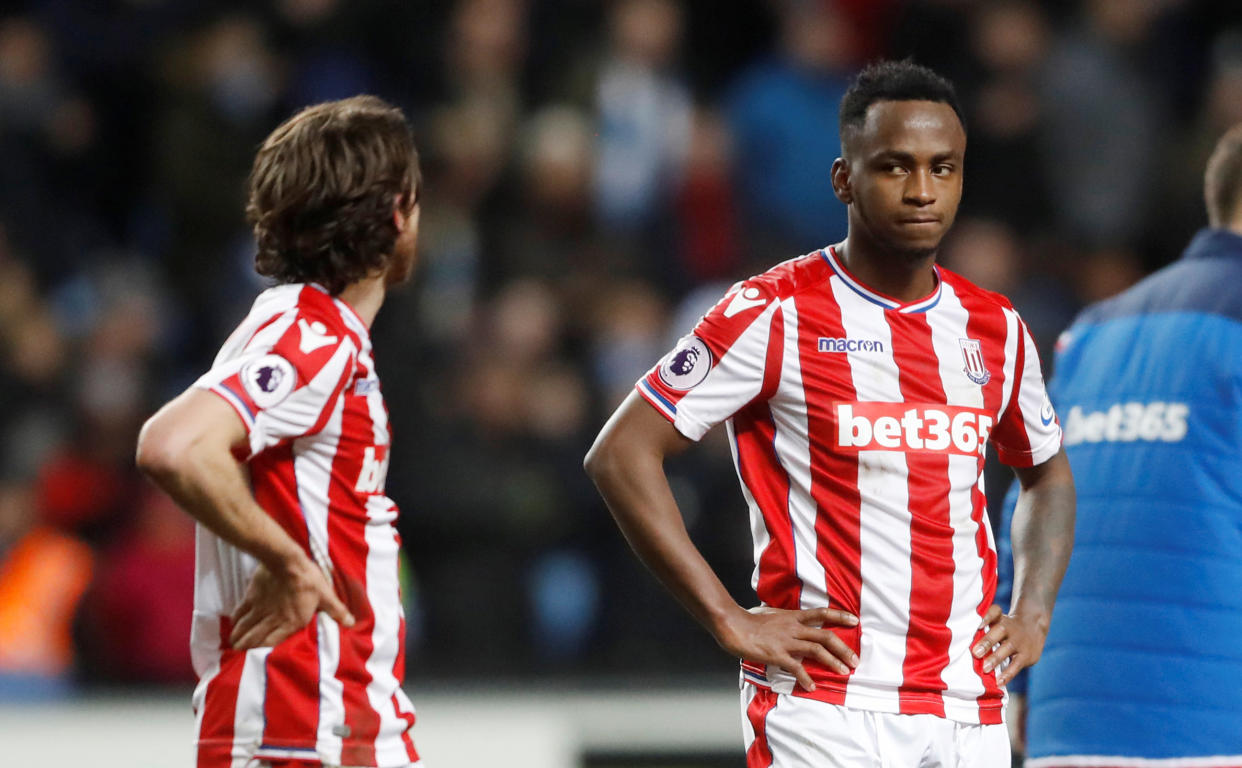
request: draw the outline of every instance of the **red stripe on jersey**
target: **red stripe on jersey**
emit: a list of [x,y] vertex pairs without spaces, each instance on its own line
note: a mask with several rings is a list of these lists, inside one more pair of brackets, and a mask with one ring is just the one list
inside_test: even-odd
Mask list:
[[734,426],[739,474],[755,500],[769,535],[769,542],[760,556],[758,567],[757,595],[765,605],[794,610],[800,607],[801,584],[796,571],[793,531],[789,513],[790,480],[775,450],[775,424],[767,402],[774,394],[780,382],[784,343],[784,316],[778,311],[772,316],[763,383],[759,394],[751,404],[734,416]]
[[[816,500],[816,556],[825,571],[825,590],[831,606],[859,616],[861,600],[861,499],[858,483],[858,456],[831,451],[831,441],[836,425],[829,403],[813,393],[840,392],[844,398],[857,399],[848,357],[844,355],[822,355],[817,352],[819,335],[846,337],[840,308],[835,301],[808,302],[799,304],[799,338],[798,351],[804,391],[807,397],[806,410],[809,435],[824,437],[809,440],[812,498]],[[810,695],[833,704],[844,704],[846,678],[814,660],[804,660],[804,665],[820,687]],[[857,654],[861,651],[861,627],[831,627],[833,631]]]
[[746,715],[754,734],[754,739],[748,748],[746,754],[746,768],[769,768],[773,763],[773,757],[768,742],[766,731],[766,718],[775,707],[778,701],[778,695],[769,689],[755,688],[753,696],[747,708]]
[[[267,746],[314,747],[316,742],[319,716],[319,672],[317,623],[313,618],[305,627],[273,648],[266,660],[267,689],[264,699],[264,724],[263,744]],[[252,461],[252,476],[262,480],[253,484],[256,500],[310,556],[309,536],[298,495],[295,461],[291,442],[259,453]]]
[[[1003,445],[1007,452],[1019,455],[1030,456],[1031,445],[1019,403],[1026,364],[1026,325],[1019,319],[1016,324],[1016,346],[1012,388],[1005,412],[999,419],[996,427],[998,446]],[[1007,458],[1002,452],[1001,459]]]
[[266,688],[264,700],[264,729],[262,743],[264,747],[279,748],[283,747],[312,748],[316,745],[319,720],[319,684],[318,637],[316,621],[312,619],[308,625],[277,645],[268,655],[266,663]]
[[[981,618],[994,601],[997,582],[997,553],[990,544],[987,527],[989,523],[986,517],[986,497],[977,482],[972,492],[972,519],[976,526],[975,537],[977,552],[983,563],[981,573],[983,588],[977,611]],[[1006,330],[1006,317],[998,307],[986,305],[972,306],[968,307],[967,337],[975,339],[988,338],[1004,338]],[[980,723],[985,724],[1002,723],[1003,694],[997,682],[996,671],[984,673],[982,668],[983,660],[972,655],[974,670],[982,679],[985,692],[977,698],[980,708]],[[985,411],[998,412],[1003,394],[1004,345],[990,345],[983,350],[988,370],[998,372],[982,389]],[[972,649],[985,632],[980,628],[970,642]],[[980,473],[984,469],[980,458]],[[1015,377],[1021,373],[1015,369]]]
[[365,507],[358,508],[353,488],[345,485],[349,478],[358,478],[362,470],[363,456],[359,447],[373,443],[373,426],[365,396],[346,395],[340,441],[332,469],[332,481],[329,491],[330,514],[328,519],[329,557],[336,566],[337,590],[356,620],[354,627],[340,627],[340,661],[336,675],[343,688],[342,697],[349,736],[343,741],[341,765],[374,766],[376,762],[375,742],[380,726],[380,717],[370,703],[366,690],[373,678],[365,666],[373,651],[372,635],[375,619],[367,592],[366,562],[369,549],[365,537],[367,518]]
[[[407,725],[406,730],[402,732],[401,737],[406,748],[407,756],[411,763],[417,762],[419,757],[410,734],[410,730],[415,725],[416,717],[413,712],[402,712],[398,702],[397,694],[395,692],[391,698],[393,710],[399,719],[404,720]],[[406,622],[403,615],[399,622],[398,651],[393,670],[396,680],[401,681],[405,679],[405,650]],[[400,547],[400,537],[398,536],[398,544]]]
[[[949,460],[946,454],[906,452],[908,497],[911,501],[910,546],[911,583],[909,623],[899,696],[901,713],[945,715],[942,692],[947,689],[941,674],[948,664],[952,634],[948,626],[954,591],[953,533],[947,492]],[[905,402],[946,402],[946,396],[939,374],[939,362],[934,352],[931,329],[925,315],[890,313],[887,317],[892,333],[893,358],[897,368],[902,397]]]
[[203,703],[204,709],[197,741],[197,768],[231,768],[234,730],[238,693],[246,656],[246,652],[230,650],[229,636],[232,630],[232,622],[226,617],[220,617],[220,641],[221,653],[219,670],[208,684]]

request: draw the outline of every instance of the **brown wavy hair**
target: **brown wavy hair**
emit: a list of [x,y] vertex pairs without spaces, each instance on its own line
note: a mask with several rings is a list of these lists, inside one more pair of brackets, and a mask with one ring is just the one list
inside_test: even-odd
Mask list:
[[335,296],[351,283],[387,269],[398,233],[393,215],[396,206],[407,212],[417,203],[420,183],[418,159],[410,127],[401,111],[374,96],[361,96],[307,107],[284,122],[268,136],[256,155],[248,183],[247,220],[252,227],[257,242],[256,271],[281,283],[317,282]]

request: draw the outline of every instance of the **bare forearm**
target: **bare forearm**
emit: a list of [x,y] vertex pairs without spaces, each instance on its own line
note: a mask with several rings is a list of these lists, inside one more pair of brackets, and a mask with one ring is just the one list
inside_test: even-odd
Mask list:
[[741,610],[689,537],[658,456],[611,456],[607,461],[590,467],[591,476],[629,544],[641,560],[696,619],[719,639],[729,616]]
[[227,405],[209,393],[191,390],[172,401],[145,425],[140,436],[136,460],[139,468],[164,490],[185,510],[208,529],[229,543],[254,556],[274,571],[281,571],[304,556],[300,546],[257,504],[247,484],[242,468],[230,451],[231,445],[245,438],[245,432]]
[[240,465],[230,456],[197,455],[191,454],[179,460],[176,466],[168,471],[151,474],[152,479],[195,519],[222,539],[253,556],[274,571],[283,569],[290,560],[303,553],[300,547],[254,500],[245,481]]
[[1019,496],[1012,524],[1012,536],[1014,559],[1014,593],[1011,613],[1033,615],[1046,631],[1061,582],[1066,570],[1073,546],[1076,502],[1072,479],[1066,462],[1064,470],[1058,469],[1022,490]]

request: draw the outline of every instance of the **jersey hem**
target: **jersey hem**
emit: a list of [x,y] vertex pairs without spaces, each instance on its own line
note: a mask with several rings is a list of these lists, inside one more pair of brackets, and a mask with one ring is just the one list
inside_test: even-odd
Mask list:
[[813,679],[817,687],[815,691],[806,691],[797,687],[794,679],[772,681],[758,671],[762,666],[742,661],[741,682],[780,693],[860,710],[896,714],[932,714],[958,723],[988,725],[1004,723],[1005,699],[1001,697],[985,699],[974,697],[968,699],[946,694],[913,692],[898,692],[894,689],[886,689],[882,692],[868,690],[856,684],[848,685],[838,680]]
[[1242,768],[1242,755],[1195,756],[1191,757],[1156,758],[1110,755],[1059,755],[1057,756],[1033,757],[1026,760],[1025,765],[1031,768]]

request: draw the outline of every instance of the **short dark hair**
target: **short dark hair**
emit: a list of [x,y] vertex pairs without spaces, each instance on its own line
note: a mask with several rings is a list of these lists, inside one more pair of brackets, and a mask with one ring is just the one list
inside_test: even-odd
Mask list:
[[965,130],[965,120],[954,87],[951,82],[931,69],[906,59],[880,61],[867,65],[856,77],[843,97],[839,112],[839,131],[843,141],[849,132],[860,129],[865,122],[867,111],[872,104],[882,101],[932,101],[946,104],[952,108]]
[[1215,227],[1226,227],[1238,213],[1239,206],[1242,202],[1242,124],[1238,124],[1227,131],[1218,142],[1209,160],[1205,174],[1204,193],[1210,224]]
[[398,234],[393,215],[395,205],[410,211],[418,198],[420,181],[418,159],[409,125],[400,110],[374,96],[358,96],[306,107],[276,128],[258,149],[249,178],[246,216],[257,240],[256,271],[281,283],[315,282],[335,296],[352,283],[386,268]]

